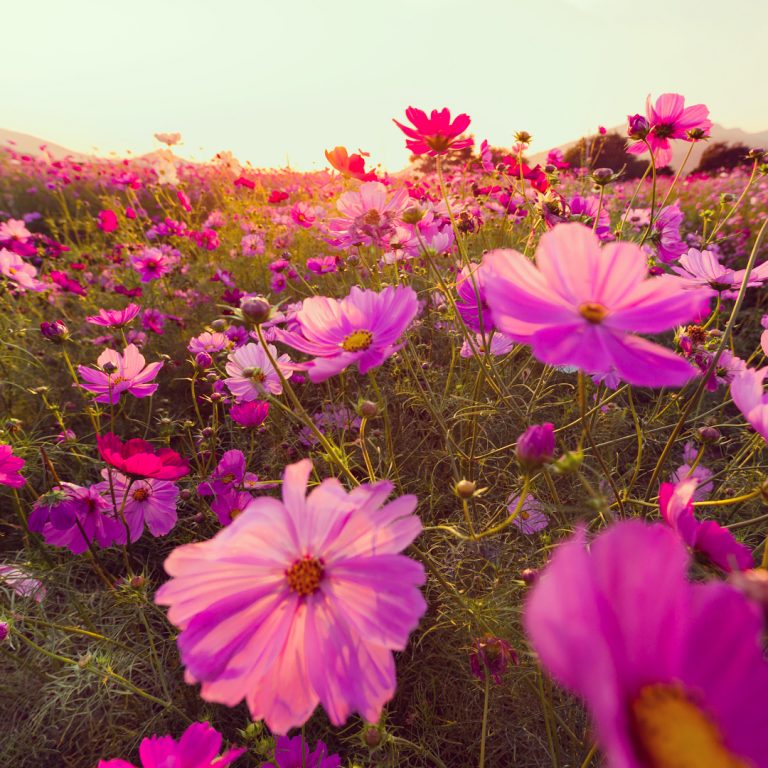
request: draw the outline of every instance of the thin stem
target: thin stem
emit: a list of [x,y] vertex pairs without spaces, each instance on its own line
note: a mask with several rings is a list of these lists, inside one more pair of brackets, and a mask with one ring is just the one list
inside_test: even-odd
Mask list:
[[490,684],[490,675],[486,669],[485,675],[484,698],[481,731],[480,753],[479,760],[479,768],[484,768],[485,760],[488,714],[489,712]]

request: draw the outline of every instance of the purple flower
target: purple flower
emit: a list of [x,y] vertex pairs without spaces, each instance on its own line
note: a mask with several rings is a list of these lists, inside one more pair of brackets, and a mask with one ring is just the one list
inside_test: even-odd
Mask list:
[[548,422],[540,425],[530,425],[518,438],[516,446],[516,453],[519,462],[526,472],[535,471],[552,459],[555,449],[554,425]]
[[653,222],[649,240],[656,245],[658,259],[664,263],[669,264],[677,260],[688,250],[688,246],[683,242],[680,236],[680,228],[684,219],[684,215],[677,204],[662,208]]
[[[528,535],[534,534],[542,530],[548,526],[548,520],[539,501],[533,496],[529,494],[525,498],[522,505],[512,521],[512,524],[522,533]],[[518,508],[520,500],[520,495],[516,496],[511,496],[508,501],[508,510],[511,516]]]
[[254,497],[246,491],[242,491],[234,489],[230,489],[219,492],[210,503],[211,510],[215,513],[222,526],[228,526],[239,515],[245,510]]
[[324,742],[318,740],[315,750],[310,753],[308,745],[304,743],[301,734],[293,737],[279,736],[276,741],[274,759],[268,763],[262,763],[261,768],[339,768],[341,761],[338,755],[328,755],[328,750]]
[[238,450],[229,450],[223,454],[217,466],[211,474],[208,480],[198,485],[197,491],[202,495],[218,495],[240,487],[247,482],[255,482],[255,475],[246,471],[246,460],[244,454]]
[[465,266],[457,276],[455,285],[457,294],[456,308],[465,326],[479,334],[488,333],[495,328],[485,297],[484,280],[484,272],[481,265],[475,265],[472,270]]
[[503,639],[488,634],[474,641],[472,651],[470,655],[470,667],[473,675],[484,682],[488,674],[496,685],[502,684],[502,678],[511,663],[515,665],[519,665],[519,659],[517,654],[509,643]]
[[379,366],[402,346],[398,341],[418,312],[418,301],[414,289],[404,286],[388,287],[379,293],[354,286],[346,298],[338,300],[318,296],[305,299],[296,317],[298,325],[295,331],[276,330],[277,338],[295,349],[316,356],[314,360],[306,364],[311,382],[317,383],[337,374],[351,365],[356,364],[361,375]]

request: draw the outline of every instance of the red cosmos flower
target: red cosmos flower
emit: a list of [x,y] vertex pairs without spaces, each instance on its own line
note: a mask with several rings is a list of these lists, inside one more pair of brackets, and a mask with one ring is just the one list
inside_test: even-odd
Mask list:
[[244,176],[240,176],[233,182],[235,187],[244,187],[250,189],[255,189],[255,183]]
[[417,108],[409,107],[406,111],[406,116],[415,128],[404,126],[396,120],[392,120],[409,138],[406,142],[406,146],[416,155],[428,154],[434,156],[445,154],[451,149],[456,150],[473,146],[474,142],[473,138],[457,139],[470,126],[470,117],[465,114],[460,114],[451,122],[449,109],[445,108],[441,110],[432,110],[431,116],[427,116],[425,112]]
[[362,155],[358,154],[349,155],[347,149],[342,146],[337,146],[331,151],[325,150],[325,156],[332,167],[344,175],[349,177],[358,179],[362,181],[376,181],[377,177],[375,172],[365,172],[365,161]]
[[104,461],[121,472],[135,477],[152,478],[163,480],[176,480],[188,474],[189,470],[188,461],[169,448],[162,448],[155,452],[154,447],[146,441],[137,438],[129,440],[124,443],[114,433],[108,433],[102,436],[97,436],[97,443],[100,455]]
[[268,199],[268,203],[273,204],[277,204],[289,198],[289,194],[279,190],[273,190],[270,194]]

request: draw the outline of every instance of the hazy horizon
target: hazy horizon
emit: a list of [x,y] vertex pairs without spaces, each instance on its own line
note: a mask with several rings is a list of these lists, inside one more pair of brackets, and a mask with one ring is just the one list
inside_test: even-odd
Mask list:
[[509,145],[516,130],[528,130],[534,137],[533,153],[623,122],[628,113],[643,112],[647,93],[682,92],[688,103],[706,103],[714,122],[752,132],[768,129],[768,105],[735,80],[739,72],[751,83],[751,73],[759,71],[761,36],[768,22],[768,8],[752,0],[733,0],[726,15],[711,2],[649,0],[642,5],[608,0],[560,0],[520,7],[497,0],[480,0],[468,8],[457,0],[393,0],[379,7],[362,7],[347,0],[320,5],[304,0],[274,4],[224,0],[213,16],[203,0],[136,0],[128,12],[90,0],[76,0],[63,8],[52,0],[40,0],[3,9],[7,28],[16,31],[3,41],[10,66],[3,69],[0,126],[85,153],[145,153],[159,146],[152,134],[179,130],[184,138],[177,154],[202,161],[225,149],[258,167],[324,168],[324,150],[340,144],[372,153],[369,162],[393,169],[405,167],[409,153],[392,117],[401,119],[408,105],[429,109],[445,107],[471,115],[470,133],[495,145]]

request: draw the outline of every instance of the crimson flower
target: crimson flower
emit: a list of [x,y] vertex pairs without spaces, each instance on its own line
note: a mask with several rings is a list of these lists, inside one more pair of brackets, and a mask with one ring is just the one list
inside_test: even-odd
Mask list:
[[176,480],[188,474],[189,470],[188,461],[170,448],[162,448],[156,451],[149,442],[136,438],[123,442],[114,433],[108,433],[102,436],[96,436],[99,453],[104,461],[121,472],[130,476],[163,480]]
[[406,146],[416,155],[428,154],[434,156],[445,154],[451,149],[456,150],[473,146],[474,142],[473,138],[457,139],[470,126],[470,117],[465,114],[460,114],[451,122],[450,112],[447,108],[432,111],[429,117],[424,111],[410,106],[406,111],[406,117],[413,124],[413,128],[406,126],[396,120],[392,120],[407,136]]
[[332,167],[343,175],[363,181],[376,181],[377,177],[375,172],[366,172],[364,157],[360,154],[349,154],[346,148],[342,146],[337,146],[331,151],[325,150],[325,156]]

